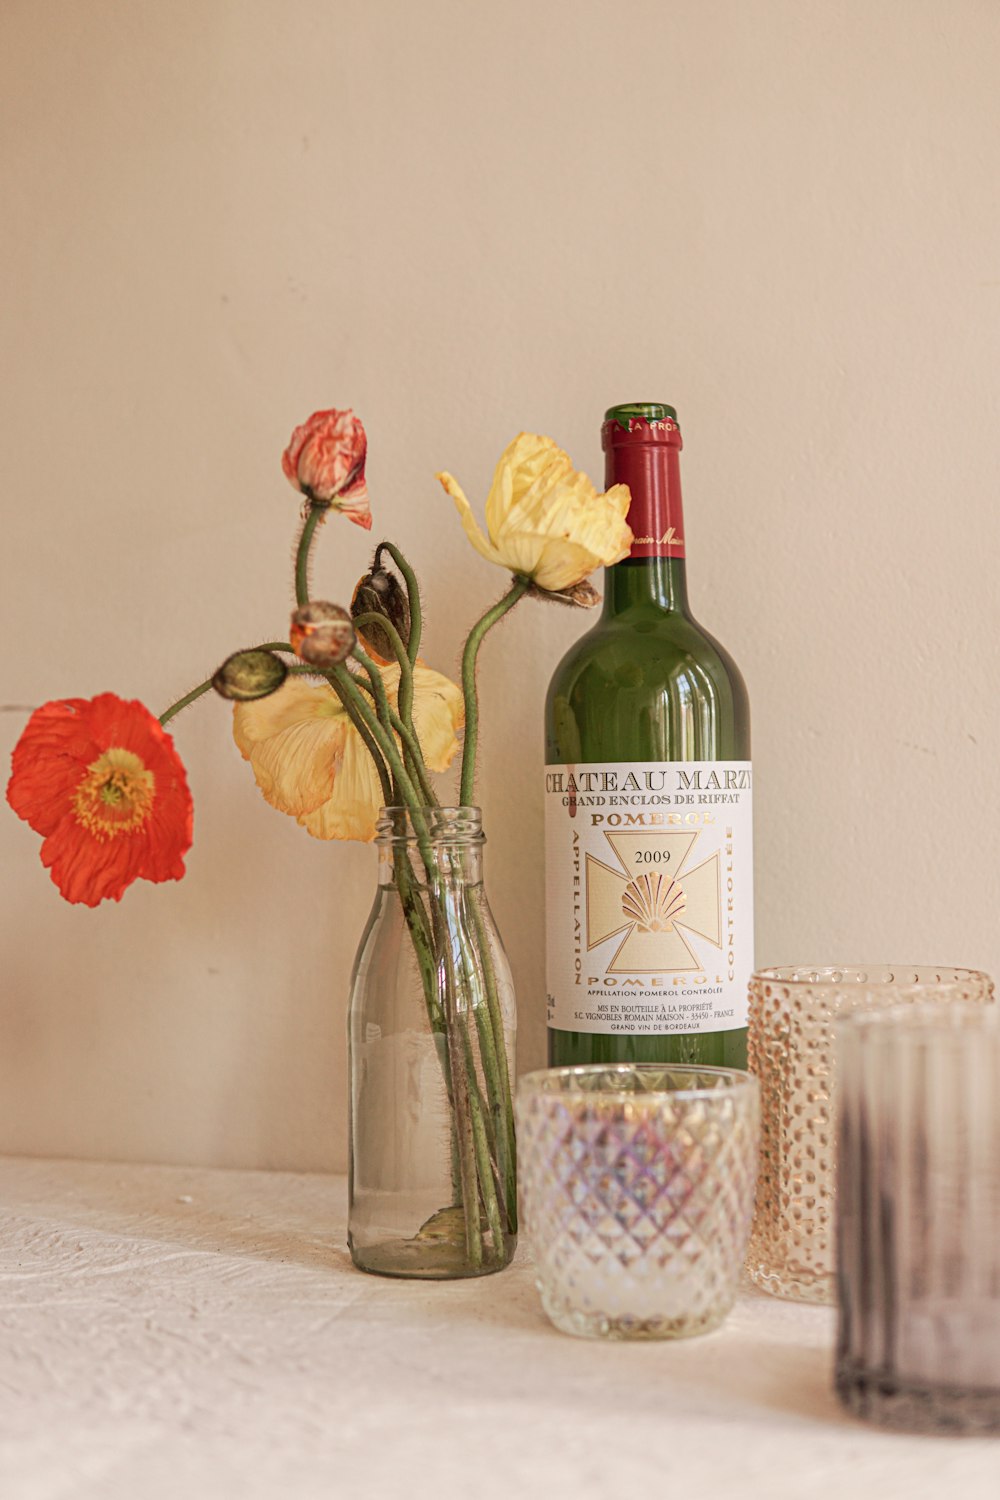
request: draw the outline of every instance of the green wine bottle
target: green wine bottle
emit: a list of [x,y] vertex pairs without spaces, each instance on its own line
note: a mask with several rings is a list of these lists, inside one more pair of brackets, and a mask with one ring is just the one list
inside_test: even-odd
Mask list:
[[679,468],[680,434],[675,409],[655,402],[611,407],[601,432],[606,456],[606,487],[625,482],[632,494],[628,520],[635,538],[629,557],[606,570],[601,620],[564,656],[552,679],[546,703],[546,833],[547,987],[550,1065],[649,1061],[746,1067],[746,990],[753,965],[752,825],[749,708],[745,687],[733,660],[694,620],[688,610]]

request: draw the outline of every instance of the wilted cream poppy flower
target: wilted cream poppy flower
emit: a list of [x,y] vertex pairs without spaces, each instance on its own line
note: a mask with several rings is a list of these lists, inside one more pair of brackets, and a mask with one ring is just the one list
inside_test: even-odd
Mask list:
[[[291,676],[279,690],[266,698],[236,705],[234,712],[234,738],[268,803],[295,818],[313,837],[372,841],[383,798],[380,781],[369,753],[336,694],[327,684],[311,682]],[[418,663],[414,669],[413,723],[429,769],[446,770],[459,746],[457,734],[465,719],[461,690],[444,676]],[[389,700],[396,705],[400,675],[398,664],[381,669]]]
[[599,566],[616,563],[626,556],[634,539],[625,519],[631,501],[628,486],[617,485],[601,495],[585,474],[575,471],[568,456],[548,437],[522,433],[506,448],[497,466],[486,504],[487,537],[483,535],[464,492],[449,472],[436,475],[455,503],[469,539],[481,555],[518,575],[530,578],[539,589],[561,593],[574,588]]

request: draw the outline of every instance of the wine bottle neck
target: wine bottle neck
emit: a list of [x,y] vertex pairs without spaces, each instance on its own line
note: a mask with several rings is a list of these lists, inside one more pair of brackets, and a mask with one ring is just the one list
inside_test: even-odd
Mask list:
[[602,616],[607,620],[623,615],[632,610],[643,612],[652,608],[664,613],[672,612],[687,614],[688,606],[685,559],[654,556],[643,558],[630,557],[604,571],[604,600]]
[[653,403],[610,408],[601,431],[605,454],[605,486],[628,485],[631,497],[627,519],[634,538],[629,558],[605,571],[605,619],[645,605],[664,612],[687,612],[684,529],[679,462],[681,438],[674,408]]

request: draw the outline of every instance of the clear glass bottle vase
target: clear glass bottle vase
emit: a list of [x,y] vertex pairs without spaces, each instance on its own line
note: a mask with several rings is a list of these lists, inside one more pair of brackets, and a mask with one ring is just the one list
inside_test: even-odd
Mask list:
[[511,1084],[514,1066],[515,1006],[509,966],[483,889],[481,816],[478,808],[430,808],[384,808],[378,827],[379,885],[355,964],[349,1015],[350,1109],[350,1252],[359,1269],[390,1276],[442,1279],[489,1274],[508,1265],[516,1245],[516,1169]]

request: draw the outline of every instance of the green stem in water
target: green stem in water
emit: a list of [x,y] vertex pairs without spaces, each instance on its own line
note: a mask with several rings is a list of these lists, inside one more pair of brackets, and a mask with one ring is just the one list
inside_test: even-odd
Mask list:
[[308,568],[310,550],[316,529],[329,507],[311,503],[304,522],[297,549],[295,568],[295,584],[296,600],[299,607],[306,605],[309,601]]
[[[483,1255],[481,1231],[477,1221],[481,1199],[497,1255],[502,1254],[501,1204],[511,1233],[516,1225],[514,1137],[506,1049],[495,976],[484,925],[476,912],[476,960],[460,941],[463,978],[471,991],[482,984],[487,1002],[472,1003],[489,1103],[481,1098],[467,1016],[458,1009],[457,956],[447,941],[450,931],[464,929],[463,919],[449,923],[447,894],[429,892],[436,942],[445,959],[445,1020],[450,1074],[453,1080],[452,1104],[456,1119],[468,1252],[475,1265]],[[389,622],[376,615],[373,620],[387,629],[400,667],[400,717],[393,713],[378,669],[359,646],[353,654],[367,672],[383,726],[395,729],[403,744],[407,765],[427,795],[430,791],[418,742],[412,730],[412,671],[407,671],[402,640]],[[475,627],[467,650],[468,675],[473,691],[465,696],[477,723],[475,696],[475,659],[486,632],[527,592],[527,580],[517,580],[511,590]],[[478,1192],[470,1193],[472,1171],[478,1178]],[[416,654],[412,631],[407,656]],[[365,615],[355,622],[360,630],[371,616]],[[412,596],[416,591],[415,579],[406,578]],[[458,1053],[464,1066],[456,1069]]]
[[445,1022],[437,992],[437,968],[434,956],[432,932],[406,848],[404,844],[393,852],[394,882],[399,893],[403,911],[412,938],[423,985],[432,1031],[444,1033]]
[[[459,1034],[465,1065],[473,1141],[479,1180],[479,1192],[497,1258],[503,1254],[503,1234],[500,1205],[505,1199],[505,1184],[500,1167],[502,1148],[494,1123],[493,1101],[497,1085],[496,1059],[489,1027],[489,1018],[482,996],[480,967],[467,923],[467,906],[472,897],[463,877],[453,870],[440,879],[440,898],[448,933],[454,945],[449,958],[461,972],[464,988],[464,1004],[454,1012],[454,1024]],[[484,1102],[480,1087],[469,1021],[471,1012],[475,1020],[480,1044],[480,1059],[487,1084],[488,1103]]]
[[476,933],[476,950],[480,958],[486,999],[486,1017],[477,1010],[477,1023],[480,1027],[484,1066],[495,1125],[498,1156],[502,1154],[502,1170],[508,1222],[512,1233],[517,1231],[516,1169],[516,1144],[512,1096],[506,1047],[506,1038],[495,973],[485,921],[474,893],[470,892],[468,897]]
[[478,1267],[483,1262],[483,1244],[480,1217],[480,1201],[493,1236],[495,1254],[502,1254],[503,1244],[495,1182],[466,1014],[467,1006],[460,1002],[457,959],[461,956],[462,921],[449,898],[449,878],[441,873],[430,884],[429,895],[437,954],[444,970],[446,1037],[454,1094],[454,1114],[458,1143],[467,1254],[472,1265]]
[[472,628],[464,649],[462,663],[462,686],[465,703],[466,719],[460,794],[461,806],[471,806],[473,801],[478,743],[479,714],[476,681],[476,666],[479,649],[487,633],[524,595],[530,586],[530,579],[515,576],[512,587]]
[[[481,1265],[484,1251],[479,1207],[482,1201],[497,1257],[502,1254],[503,1236],[495,1174],[467,1024],[462,1016],[447,899],[443,891],[435,890],[439,880],[423,815],[411,801],[413,783],[407,779],[412,771],[428,806],[434,804],[419,743],[410,726],[392,710],[379,669],[359,645],[352,654],[367,673],[377,708],[377,721],[360,685],[343,666],[335,670],[367,722],[381,726],[383,751],[392,746],[393,754],[389,759],[395,782],[406,798],[427,874],[434,949],[429,951],[422,903],[414,900],[416,894],[397,860],[395,867],[396,880],[418,961],[432,1030],[443,1020],[446,1052],[445,1077],[454,1124],[458,1183],[464,1211],[466,1252],[473,1267]],[[393,644],[401,669],[400,703],[403,707],[403,682],[413,682],[401,639],[393,628]],[[435,957],[444,962],[444,1007],[437,1000],[438,974]],[[395,752],[392,729],[398,734],[404,747],[405,768]]]
[[[455,931],[459,938],[464,980],[467,988],[468,1002],[463,1020],[463,1034],[469,1070],[475,1075],[475,1061],[468,1022],[470,1010],[475,1022],[479,1045],[479,1056],[486,1087],[486,1101],[482,1099],[478,1084],[470,1090],[473,1106],[473,1124],[483,1140],[477,1146],[477,1158],[483,1150],[490,1169],[491,1194],[484,1193],[484,1205],[492,1229],[499,1224],[500,1203],[512,1233],[516,1227],[516,1204],[511,1201],[516,1185],[513,1179],[513,1140],[507,1130],[507,1111],[504,1106],[503,1087],[491,1014],[484,994],[487,966],[491,966],[483,924],[474,918],[477,934],[474,942],[466,921],[466,913],[477,906],[476,891],[466,886],[457,893],[459,911]],[[499,1253],[501,1243],[498,1237],[495,1241]],[[503,1035],[498,1046],[505,1048]],[[479,1113],[477,1126],[476,1105]]]
[[[466,1251],[471,1264],[476,1267],[482,1264],[483,1252],[480,1219],[478,1169],[475,1132],[469,1094],[474,1077],[470,1078],[459,1032],[456,985],[453,957],[446,939],[440,933],[441,918],[438,912],[435,924],[437,945],[444,959],[445,983],[446,1040],[454,1098],[453,1108],[456,1128],[465,1225]],[[432,896],[432,908],[438,905]]]
[[414,572],[401,551],[392,542],[384,541],[377,546],[373,561],[374,568],[380,567],[380,556],[383,551],[388,552],[402,575],[407,588],[410,617],[410,630],[407,651],[410,662],[416,663],[422,634],[422,607],[419,586]]
[[[161,726],[165,726],[170,720],[184,708],[212,689],[212,678],[209,678],[174,703],[158,717]],[[294,654],[293,649],[288,642],[270,642],[259,646],[243,649],[250,650],[277,651]]]
[[445,1047],[438,1052],[451,1116],[451,1169],[453,1202],[460,1205],[463,1201],[463,1193],[455,1099],[447,1037],[447,1022],[441,1005],[438,970],[431,927],[406,845],[402,842],[393,849],[393,876],[416,957],[432,1034],[444,1039]]
[[[504,1239],[493,1164],[490,1154],[481,1101],[477,1087],[474,1094],[470,1089],[470,1109],[472,1121],[473,1138],[480,1188],[487,1219],[492,1235],[494,1258],[499,1259],[503,1253]],[[470,1078],[474,1080],[474,1063],[470,1044],[467,1039],[466,1052]]]
[[330,671],[382,750],[396,783],[406,801],[428,880],[428,894],[435,951],[427,952],[426,933],[414,906],[404,907],[424,980],[429,1013],[433,1027],[436,1008],[431,1000],[432,988],[439,983],[436,971],[436,954],[443,955],[445,974],[444,1031],[447,1054],[446,1086],[450,1083],[449,1093],[456,1133],[459,1174],[464,1211],[467,1254],[473,1267],[482,1264],[482,1238],[479,1220],[476,1143],[470,1092],[476,1087],[474,1074],[470,1079],[465,1070],[465,1057],[456,1033],[458,1017],[457,988],[451,946],[442,926],[447,926],[433,890],[436,868],[428,827],[413,784],[399,754],[391,731],[388,727],[389,706],[380,674],[374,670],[372,683],[380,710],[377,717],[346,667],[340,664]]

